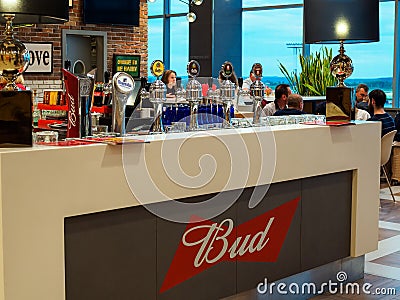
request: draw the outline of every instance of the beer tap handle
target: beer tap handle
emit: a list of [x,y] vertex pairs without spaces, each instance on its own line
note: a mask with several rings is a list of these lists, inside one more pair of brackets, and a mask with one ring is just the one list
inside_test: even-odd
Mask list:
[[238,83],[239,89],[242,89],[243,83],[243,78],[241,77],[238,78]]
[[209,77],[208,80],[208,85],[209,89],[212,89],[213,81],[213,77]]

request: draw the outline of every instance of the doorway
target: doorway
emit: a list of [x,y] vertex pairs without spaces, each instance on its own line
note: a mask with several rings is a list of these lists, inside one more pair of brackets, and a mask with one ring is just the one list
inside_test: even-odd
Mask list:
[[77,74],[87,74],[89,73],[94,76],[95,82],[99,81],[104,82],[104,73],[107,69],[107,33],[99,31],[73,30],[62,30],[62,45],[63,51],[62,53],[63,67],[67,69],[72,73]]

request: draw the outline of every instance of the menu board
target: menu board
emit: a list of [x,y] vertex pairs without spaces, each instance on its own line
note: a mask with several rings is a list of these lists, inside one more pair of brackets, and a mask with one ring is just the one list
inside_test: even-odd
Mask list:
[[134,78],[139,78],[140,76],[140,55],[129,55],[123,54],[125,55],[114,54],[113,57],[113,72],[114,74],[118,72],[125,72],[132,76]]

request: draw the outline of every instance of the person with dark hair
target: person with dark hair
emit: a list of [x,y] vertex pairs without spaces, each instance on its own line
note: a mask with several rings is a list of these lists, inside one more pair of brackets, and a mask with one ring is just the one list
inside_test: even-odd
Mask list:
[[163,82],[166,84],[167,92],[166,97],[169,98],[174,98],[176,93],[176,77],[177,75],[175,71],[171,70],[166,70],[163,74],[161,80]]
[[250,71],[249,75],[250,76],[243,81],[242,89],[245,90],[249,90],[251,85],[256,79],[256,77],[254,73],[253,72],[254,68],[261,64],[258,63],[254,63]]
[[[238,87],[238,80],[236,75],[235,72],[232,72],[231,76],[229,78],[230,81],[235,84],[235,87]],[[226,79],[223,75],[223,71],[221,70],[219,71],[219,75],[218,79],[220,84]]]
[[290,94],[287,99],[287,108],[282,109],[278,110],[274,113],[274,116],[293,115],[297,115],[306,114],[303,110],[303,99],[301,95],[297,94]]
[[367,111],[369,110],[369,100],[368,93],[369,89],[367,85],[362,83],[358,85],[356,89],[356,107]]
[[270,116],[274,115],[275,112],[279,110],[283,109],[287,107],[287,101],[290,94],[291,96],[291,90],[289,85],[287,84],[279,84],[275,89],[275,100],[272,102],[265,105],[262,111],[263,115]]
[[[242,89],[245,90],[250,90],[250,88],[252,84],[256,79],[256,75],[254,74],[254,70],[257,68],[261,68],[261,64],[259,63],[254,63],[250,71],[250,73],[249,77],[244,80],[243,79]],[[270,87],[266,86],[265,87],[265,91],[267,94],[267,95],[271,94],[272,90]],[[260,79],[261,81],[261,78]]]
[[371,113],[373,111],[374,115],[366,121],[380,121],[382,124],[382,129],[381,136],[382,136],[391,131],[396,130],[394,120],[389,114],[385,112],[384,107],[385,102],[386,104],[386,96],[385,92],[379,89],[375,89],[369,93],[370,103],[369,105]]

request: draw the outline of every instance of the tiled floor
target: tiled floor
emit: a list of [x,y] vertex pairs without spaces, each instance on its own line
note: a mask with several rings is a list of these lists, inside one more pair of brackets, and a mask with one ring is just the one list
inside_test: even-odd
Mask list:
[[[366,299],[392,300],[400,298],[400,186],[394,186],[393,189],[397,203],[393,202],[389,189],[384,187],[381,190],[380,196],[381,200],[379,230],[379,243],[378,250],[366,255],[365,276],[359,283],[370,283],[373,289],[379,288],[388,293],[385,295],[368,295],[364,294],[356,295],[324,295],[312,298],[314,300],[332,300],[355,299],[359,300]],[[395,288],[396,295],[392,294]]]

